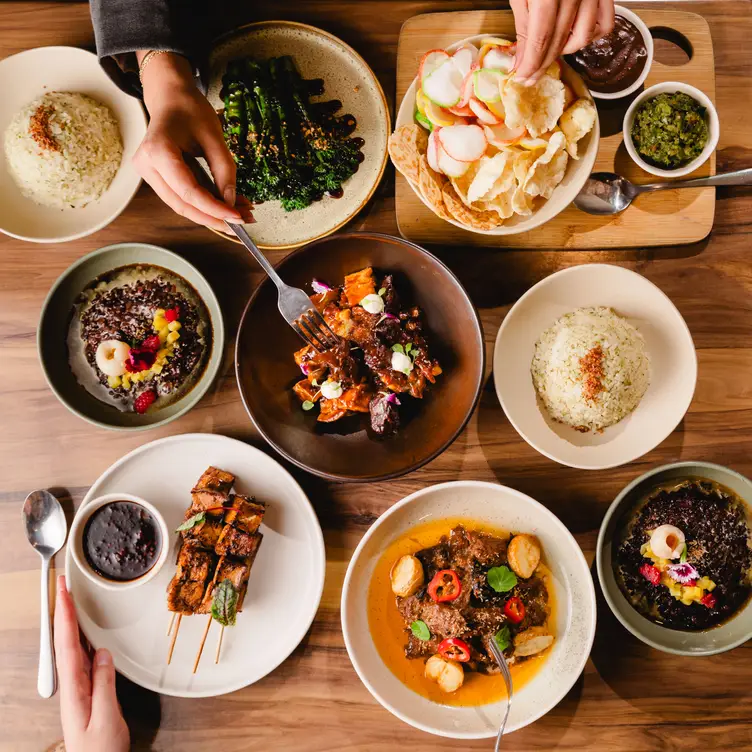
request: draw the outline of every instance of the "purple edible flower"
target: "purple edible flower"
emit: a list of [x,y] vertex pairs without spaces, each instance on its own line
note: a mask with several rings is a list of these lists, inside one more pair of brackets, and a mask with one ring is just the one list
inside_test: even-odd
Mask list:
[[386,397],[386,401],[392,404],[399,406],[401,405],[401,403],[395,393],[389,393]]
[[308,376],[309,372],[309,368],[307,364],[308,363],[301,363],[300,365],[300,369],[304,375]]
[[668,573],[671,578],[681,584],[687,584],[696,580],[699,579],[699,573],[693,565],[688,563],[681,563],[677,564],[672,564],[668,569]]
[[332,290],[333,289],[329,285],[314,278],[311,284],[314,292],[318,294],[322,294]]

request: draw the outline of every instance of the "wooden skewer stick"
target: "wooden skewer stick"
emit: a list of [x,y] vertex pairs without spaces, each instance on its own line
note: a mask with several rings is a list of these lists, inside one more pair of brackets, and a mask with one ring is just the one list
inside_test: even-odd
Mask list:
[[178,614],[171,640],[168,652],[167,661],[168,666],[171,662],[172,657],[182,618],[182,614]]
[[212,617],[213,616],[209,615],[208,619],[202,638],[193,668],[193,673],[196,673],[207,637],[212,621]]
[[171,615],[167,631],[167,636],[169,637],[172,631],[176,616],[176,612],[171,612]]
[[221,626],[216,649],[215,658],[215,664],[219,663],[221,649],[224,631],[226,627]]

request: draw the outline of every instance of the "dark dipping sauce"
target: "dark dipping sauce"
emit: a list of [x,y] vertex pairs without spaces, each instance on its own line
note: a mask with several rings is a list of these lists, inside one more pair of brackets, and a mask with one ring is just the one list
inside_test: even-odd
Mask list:
[[142,505],[128,501],[116,501],[104,505],[95,511],[86,523],[83,535],[83,547],[86,560],[95,572],[105,578],[117,581],[131,581],[145,575],[156,563],[162,547],[162,537],[156,518]]
[[[637,611],[650,620],[670,629],[685,631],[697,631],[717,626],[731,617],[747,602],[751,592],[750,575],[752,556],[747,506],[730,488],[700,477],[661,486],[652,492],[620,521],[617,533],[618,546],[614,548],[613,565],[616,579],[624,595]],[[652,530],[664,524],[673,525],[684,532],[687,549],[686,561],[697,569],[700,577],[707,577],[717,584],[712,591],[716,603],[712,608],[697,602],[686,605],[674,597],[664,584],[652,585],[640,572],[640,567],[651,560],[641,554],[641,546],[649,541]]]
[[625,18],[616,15],[613,32],[597,40],[575,53],[566,56],[567,62],[581,75],[589,89],[599,92],[610,93],[622,91],[631,86],[641,75],[647,62],[647,51],[645,42],[641,33],[637,27]]

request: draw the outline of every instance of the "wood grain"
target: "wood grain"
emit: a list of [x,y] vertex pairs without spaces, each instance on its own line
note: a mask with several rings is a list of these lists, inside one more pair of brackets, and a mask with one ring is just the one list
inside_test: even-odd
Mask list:
[[[0,524],[9,533],[0,550],[0,752],[42,752],[61,738],[57,700],[38,699],[35,688],[38,641],[38,557],[27,545],[20,522],[20,504],[35,487],[49,487],[62,499],[69,516],[98,475],[127,451],[161,436],[192,431],[220,432],[252,443],[267,451],[243,410],[234,381],[232,343],[242,308],[261,275],[244,250],[174,215],[144,186],[128,209],[113,224],[92,237],[60,246],[33,245],[2,237],[0,243]],[[671,297],[687,321],[699,353],[699,384],[691,409],[678,429],[649,455],[621,469],[586,473],[552,463],[523,442],[507,421],[488,382],[472,422],[445,454],[406,478],[365,487],[331,484],[292,470],[312,500],[324,529],[327,552],[326,584],[320,611],[307,637],[287,662],[258,684],[225,697],[198,701],[161,697],[119,681],[119,695],[138,750],[201,752],[282,752],[490,750],[489,741],[460,742],[429,736],[400,722],[377,704],[356,676],[345,651],[339,624],[339,596],[348,560],[367,527],[398,499],[427,485],[460,478],[499,481],[538,498],[568,525],[592,563],[598,526],[610,501],[626,483],[652,466],[671,461],[701,459],[718,462],[752,476],[752,266],[749,253],[752,188],[718,189],[713,233],[701,243],[623,251],[504,251],[442,246],[430,247],[458,274],[481,310],[489,356],[500,324],[512,303],[537,280],[566,266],[597,261],[622,264],[647,276]],[[35,331],[44,295],[59,274],[78,257],[95,248],[125,240],[152,242],[173,249],[201,268],[221,298],[229,332],[221,377],[195,410],[167,428],[127,437],[96,429],[70,416],[46,387],[36,356]],[[652,651],[622,629],[601,601],[595,649],[582,676],[564,700],[544,718],[504,740],[504,750],[677,751],[747,749],[752,748],[752,650],[749,645],[713,658],[684,659]],[[258,18],[288,18],[322,26],[355,47],[376,71],[393,105],[397,42],[401,24],[413,15],[441,10],[494,9],[500,3],[402,0],[306,0],[294,3],[244,3],[214,3],[212,34]],[[752,84],[752,4],[746,0],[714,1],[666,5],[702,14],[710,26],[715,51],[717,100],[723,123],[717,168],[727,170],[752,166],[752,140],[748,120],[723,116],[743,100],[749,103]],[[45,43],[93,46],[88,10],[84,3],[0,2],[0,58]],[[375,198],[349,227],[396,234],[392,171]]]
[[[712,229],[715,205],[715,190],[711,188],[666,192],[642,197],[623,213],[610,217],[599,217],[586,214],[571,205],[550,221],[531,231],[510,236],[481,235],[464,230],[442,220],[425,205],[403,177],[398,174],[396,189],[396,215],[401,234],[418,243],[447,243],[487,247],[546,248],[608,248],[669,245],[702,240]],[[511,11],[471,11],[415,16],[405,23],[400,34],[397,67],[397,109],[415,76],[419,61],[426,50],[446,47],[458,40],[483,33],[514,37],[514,20]],[[648,27],[665,36],[681,34],[692,49],[692,56],[679,67],[654,61],[644,87],[677,79],[697,87],[715,101],[715,76],[712,37],[707,21],[695,12],[650,9],[640,13]],[[601,137],[594,171],[617,172],[638,184],[658,180],[640,168],[631,160],[623,144],[621,124],[633,96],[620,100],[596,100],[601,126]],[[738,118],[747,105],[739,98],[731,110],[721,113],[722,120]],[[692,175],[699,177],[715,172],[715,154]]]

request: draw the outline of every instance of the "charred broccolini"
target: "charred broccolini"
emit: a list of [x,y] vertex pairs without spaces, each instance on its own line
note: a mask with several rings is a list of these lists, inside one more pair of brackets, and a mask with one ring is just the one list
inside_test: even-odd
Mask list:
[[279,199],[286,211],[303,209],[326,194],[341,196],[342,184],[356,172],[363,157],[361,150],[363,139],[350,137],[357,123],[351,115],[335,116],[341,107],[340,101],[312,102],[312,97],[323,93],[323,82],[319,80],[308,81],[301,78],[291,57],[286,56],[262,61],[247,59],[231,61],[223,78],[224,130],[226,142],[238,165],[237,191],[254,203]]

